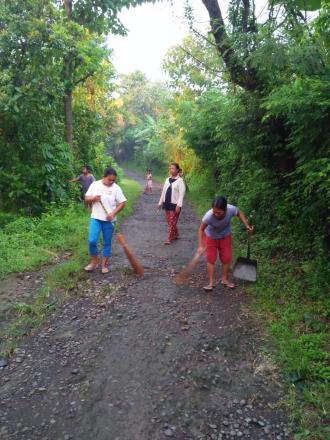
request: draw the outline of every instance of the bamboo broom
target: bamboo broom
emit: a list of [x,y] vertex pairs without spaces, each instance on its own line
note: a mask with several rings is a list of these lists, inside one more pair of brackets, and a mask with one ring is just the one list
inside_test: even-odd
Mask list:
[[117,240],[121,245],[126,255],[126,256],[130,263],[135,273],[139,275],[143,275],[144,273],[144,269],[140,262],[139,261],[130,249],[127,244],[122,234],[118,232],[117,236]]
[[187,281],[189,277],[196,267],[200,258],[204,253],[205,251],[205,247],[201,250],[196,252],[196,253],[193,258],[188,264],[174,279],[175,283],[179,284],[183,284]]
[[[117,239],[120,244],[122,247],[128,260],[132,267],[135,273],[139,275],[143,275],[144,273],[144,269],[143,267],[137,258],[133,253],[127,244],[122,234],[118,232],[117,237]],[[101,200],[99,201],[103,209],[107,216],[109,214],[102,201]]]

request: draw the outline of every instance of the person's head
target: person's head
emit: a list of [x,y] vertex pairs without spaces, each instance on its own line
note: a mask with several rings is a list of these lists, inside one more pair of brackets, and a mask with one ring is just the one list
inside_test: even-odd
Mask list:
[[116,180],[117,174],[116,170],[111,167],[107,167],[104,172],[103,181],[104,184],[108,186],[111,186]]
[[213,214],[216,218],[221,219],[222,219],[226,216],[227,206],[227,201],[225,197],[221,196],[218,196],[213,199],[212,204]]
[[90,167],[86,164],[85,163],[82,169],[82,173],[85,175],[89,174],[90,172]]
[[169,168],[169,172],[172,177],[176,177],[178,175],[180,168],[179,164],[174,162],[172,163],[170,163]]

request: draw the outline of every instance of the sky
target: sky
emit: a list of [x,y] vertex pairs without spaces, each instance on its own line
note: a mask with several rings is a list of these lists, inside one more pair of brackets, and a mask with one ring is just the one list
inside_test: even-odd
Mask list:
[[[153,4],[144,4],[135,8],[126,9],[121,12],[120,17],[123,23],[128,30],[128,36],[124,37],[110,35],[108,38],[108,46],[114,50],[113,57],[114,64],[118,73],[128,73],[138,70],[143,71],[150,80],[166,80],[165,74],[161,68],[162,62],[169,48],[174,45],[179,44],[182,40],[189,32],[189,28],[186,20],[184,17],[184,6],[187,0],[173,0],[173,2],[164,0]],[[194,10],[194,15],[195,19],[194,26],[200,31],[204,31],[208,29],[208,14],[201,0],[190,0],[190,3]],[[267,2],[267,0],[256,0],[258,14]],[[225,14],[225,8],[222,13]],[[220,3],[227,3],[223,1]]]

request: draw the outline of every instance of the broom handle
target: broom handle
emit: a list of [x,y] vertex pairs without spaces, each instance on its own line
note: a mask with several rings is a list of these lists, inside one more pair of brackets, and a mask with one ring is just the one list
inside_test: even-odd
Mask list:
[[[107,216],[109,215],[109,213],[101,200],[99,202],[101,205],[104,211]],[[115,224],[115,220],[113,220],[110,222],[114,225]]]
[[108,215],[109,214],[102,201],[101,200],[100,198],[99,202],[101,205],[106,215]]

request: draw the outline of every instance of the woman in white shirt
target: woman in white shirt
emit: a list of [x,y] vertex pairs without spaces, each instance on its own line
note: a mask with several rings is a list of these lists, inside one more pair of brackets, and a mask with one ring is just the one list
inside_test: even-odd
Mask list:
[[85,201],[93,204],[91,215],[89,233],[89,252],[92,258],[91,263],[84,268],[88,272],[95,270],[98,266],[98,242],[101,231],[102,233],[102,256],[101,265],[103,274],[108,273],[107,263],[111,252],[111,244],[116,216],[125,206],[126,199],[121,189],[116,183],[117,172],[112,167],[105,168],[103,179],[93,182],[90,186],[85,196]]
[[170,245],[172,241],[179,238],[179,234],[177,226],[178,221],[181,210],[186,189],[185,184],[179,174],[180,168],[178,163],[170,163],[169,170],[170,176],[166,179],[158,205],[158,211],[162,208],[164,209],[168,225],[168,237],[164,244],[166,245]]

